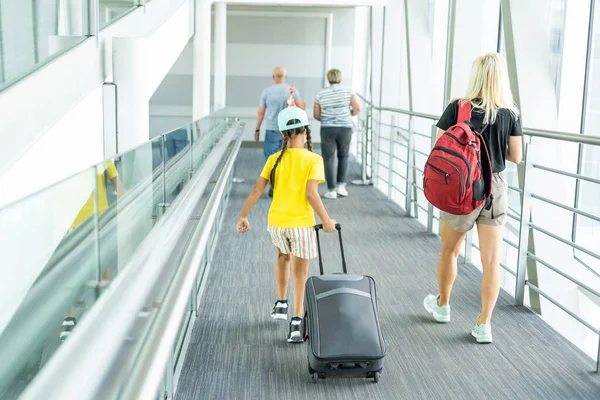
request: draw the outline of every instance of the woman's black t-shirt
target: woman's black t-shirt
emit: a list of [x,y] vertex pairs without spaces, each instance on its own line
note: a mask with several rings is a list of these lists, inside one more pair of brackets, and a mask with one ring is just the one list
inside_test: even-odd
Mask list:
[[[503,172],[505,168],[506,152],[509,139],[510,136],[522,136],[522,129],[520,119],[513,114],[509,109],[502,109],[498,110],[495,123],[489,126],[482,132],[484,114],[483,110],[472,107],[471,118],[471,122],[477,131],[482,133],[490,154],[493,173]],[[458,111],[458,100],[453,100],[447,107],[436,125],[439,129],[446,130],[457,123]]]

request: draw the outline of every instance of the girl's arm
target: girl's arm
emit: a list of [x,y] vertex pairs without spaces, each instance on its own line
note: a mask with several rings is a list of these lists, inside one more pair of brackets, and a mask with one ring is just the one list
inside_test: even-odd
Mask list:
[[318,181],[313,179],[307,181],[306,197],[309,203],[316,213],[322,222],[323,226],[325,232],[331,232],[335,231],[335,227],[336,221],[331,219],[330,218],[324,206],[321,198],[318,192]]
[[238,219],[238,223],[237,228],[239,232],[245,232],[249,230],[250,226],[247,220],[247,216],[258,200],[263,193],[269,181],[261,177],[259,177],[256,183],[247,198],[240,212]]

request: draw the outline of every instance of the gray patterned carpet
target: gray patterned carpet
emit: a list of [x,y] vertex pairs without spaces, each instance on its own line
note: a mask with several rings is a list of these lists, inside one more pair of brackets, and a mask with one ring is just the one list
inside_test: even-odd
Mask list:
[[[266,219],[269,203],[268,198],[261,199],[250,215],[252,231],[244,236],[235,232],[236,215],[261,169],[262,149],[242,149],[236,166],[237,175],[247,181],[234,187],[209,277],[176,392],[176,400],[205,399],[358,399],[600,399],[600,376],[594,372],[595,363],[529,311],[512,306],[510,297],[502,292],[494,317],[494,344],[478,346],[469,334],[479,311],[479,289],[480,273],[474,268],[461,266],[452,299],[452,323],[444,325],[433,323],[421,305],[425,295],[436,290],[436,266],[440,239],[428,235],[418,222],[401,216],[400,210],[372,187],[349,187],[350,198],[326,201],[328,212],[343,225],[349,272],[373,275],[377,283],[380,317],[388,349],[382,378],[378,384],[362,379],[329,379],[313,384],[307,371],[306,345],[286,343],[287,324],[270,320],[269,314],[276,295],[273,273],[276,252],[266,233]],[[341,264],[335,235],[324,237],[325,267],[328,272],[339,270]],[[318,274],[317,262],[312,261],[310,274]]]

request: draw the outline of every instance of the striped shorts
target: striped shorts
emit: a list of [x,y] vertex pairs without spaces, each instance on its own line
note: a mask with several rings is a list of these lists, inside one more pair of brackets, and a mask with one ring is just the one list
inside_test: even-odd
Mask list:
[[291,254],[296,257],[304,259],[311,259],[317,257],[317,247],[315,230],[313,227],[297,228],[284,228],[268,226],[268,231],[270,234],[273,244],[279,249],[282,254]]

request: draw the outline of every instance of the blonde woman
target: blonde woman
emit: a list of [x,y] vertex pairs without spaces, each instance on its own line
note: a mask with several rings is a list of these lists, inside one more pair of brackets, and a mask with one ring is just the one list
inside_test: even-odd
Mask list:
[[[349,196],[346,187],[346,179],[349,155],[349,151],[353,129],[353,122],[352,117],[359,114],[361,110],[359,98],[350,87],[344,87],[340,85],[342,78],[342,72],[338,69],[330,69],[327,74],[327,78],[330,85],[319,92],[316,97],[313,110],[314,118],[321,122],[321,149],[325,167],[325,173],[328,190],[323,196],[328,199],[335,199],[339,196],[344,197]],[[336,171],[335,164],[336,152],[338,162]]]
[[458,107],[465,102],[471,102],[471,122],[476,130],[482,133],[490,154],[492,169],[492,203],[488,210],[484,204],[468,215],[453,215],[442,211],[440,226],[442,246],[438,264],[438,295],[429,294],[424,300],[425,309],[431,313],[436,321],[444,323],[450,322],[450,296],[457,273],[457,259],[463,241],[467,232],[477,225],[483,274],[481,289],[481,312],[472,331],[472,335],[478,343],[492,343],[491,321],[492,315],[500,290],[500,254],[505,223],[507,216],[507,183],[503,173],[507,160],[518,164],[522,158],[522,132],[518,109],[514,105],[505,62],[501,55],[496,53],[489,53],[477,58],[473,64],[469,86],[465,97],[451,102],[447,107],[437,124],[439,129],[437,135],[438,139],[448,128],[457,123]]

